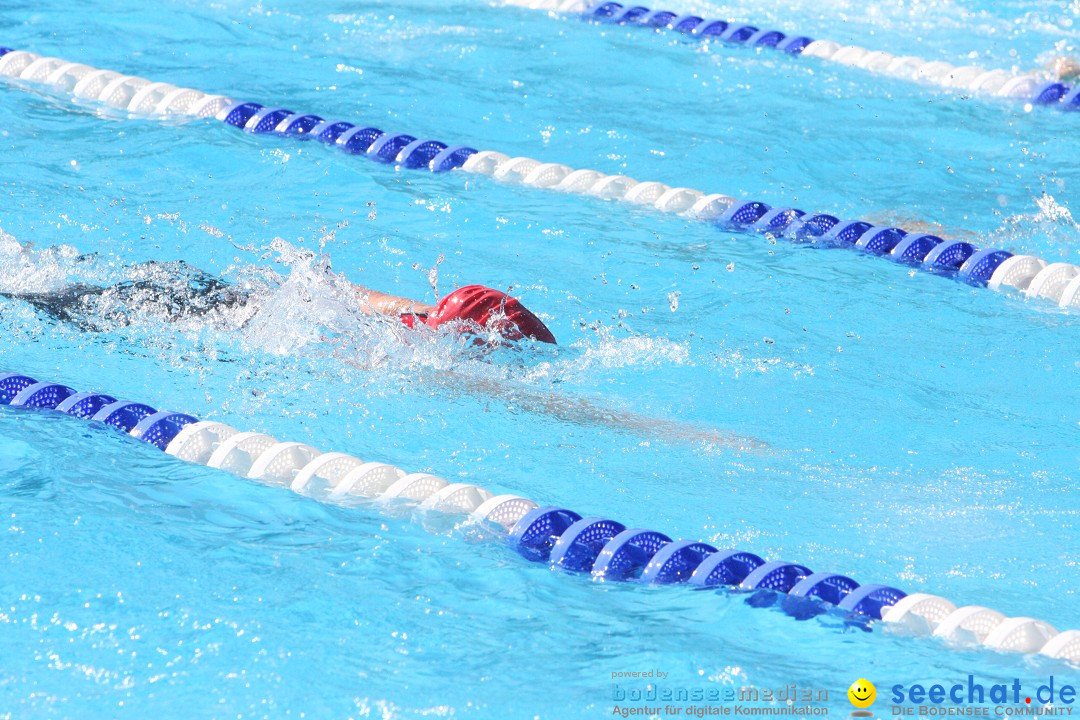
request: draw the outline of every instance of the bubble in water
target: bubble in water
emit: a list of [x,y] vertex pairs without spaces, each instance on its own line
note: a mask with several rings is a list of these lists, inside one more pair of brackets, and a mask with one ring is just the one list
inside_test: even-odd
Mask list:
[[669,305],[671,312],[677,312],[681,295],[681,291],[674,291],[669,293],[667,297],[669,302]]
[[430,268],[427,274],[427,280],[436,297],[439,297],[438,286],[438,267],[445,259],[444,254],[440,253],[436,259],[434,266]]

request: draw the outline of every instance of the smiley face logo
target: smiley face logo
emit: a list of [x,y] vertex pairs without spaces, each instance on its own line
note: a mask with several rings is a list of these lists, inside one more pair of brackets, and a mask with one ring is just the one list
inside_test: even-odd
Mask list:
[[873,704],[876,698],[876,689],[874,685],[865,679],[861,678],[851,685],[848,691],[848,697],[851,703],[857,708],[866,708]]

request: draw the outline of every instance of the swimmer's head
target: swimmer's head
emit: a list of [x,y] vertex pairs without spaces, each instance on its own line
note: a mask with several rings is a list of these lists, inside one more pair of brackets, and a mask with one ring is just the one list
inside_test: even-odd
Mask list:
[[554,336],[539,318],[526,308],[516,299],[500,291],[478,285],[470,285],[458,289],[443,298],[428,317],[426,323],[433,328],[453,320],[466,320],[495,331],[508,340],[519,340],[526,337],[546,343],[556,343]]

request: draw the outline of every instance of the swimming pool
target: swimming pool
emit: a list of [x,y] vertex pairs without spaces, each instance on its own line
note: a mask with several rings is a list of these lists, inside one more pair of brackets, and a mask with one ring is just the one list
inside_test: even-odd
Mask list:
[[[4,87],[2,292],[45,290],[73,282],[106,284],[130,278],[138,262],[180,260],[250,287],[263,298],[258,321],[236,330],[233,318],[163,324],[147,317],[92,333],[42,316],[26,304],[0,299],[1,367],[333,449],[695,539],[1048,621],[1060,629],[1077,628],[1075,500],[1076,316],[1048,304],[981,290],[867,256],[722,230],[652,210],[455,174],[414,173],[344,155],[321,145],[239,133],[221,123],[149,121],[45,91]],[[597,582],[529,562],[472,526],[436,515],[325,503],[177,461],[146,445],[73,419],[0,407],[0,473],[5,511],[0,716],[481,717],[609,717],[617,672],[661,669],[674,687],[827,687],[833,712],[848,711],[844,689],[864,675],[880,687],[974,674],[985,682],[1070,676],[1061,662],[858,630],[832,614],[800,623],[776,608],[751,608],[744,594]],[[86,10],[46,2],[0,8],[2,44],[229,95],[601,171],[855,217],[940,222],[953,235],[1053,260],[1073,261],[1080,233],[1068,213],[1078,172],[1069,162],[1072,115],[958,96],[832,64],[478,3],[434,2],[306,5],[297,2],[118,4]],[[786,3],[767,7],[686,3],[685,9],[871,45],[930,58],[1029,68],[1052,47],[1076,42],[1071,5]],[[399,327],[358,318],[325,264],[354,281],[429,300],[472,281],[513,290],[552,327],[560,346],[482,349],[452,334],[403,337]],[[574,411],[578,400],[645,420],[622,430]],[[761,440],[766,449],[729,449],[715,430]]]

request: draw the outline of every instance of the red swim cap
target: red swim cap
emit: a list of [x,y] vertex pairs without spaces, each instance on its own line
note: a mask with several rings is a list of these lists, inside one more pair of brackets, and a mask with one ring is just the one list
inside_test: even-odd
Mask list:
[[414,313],[402,313],[398,317],[405,326],[411,329],[415,327],[415,322],[417,319],[426,320],[426,316],[413,314]]
[[468,320],[497,331],[506,339],[517,340],[527,337],[540,341],[555,344],[556,340],[544,323],[516,299],[500,291],[478,285],[470,285],[458,289],[444,297],[424,322],[433,328],[452,320]]

